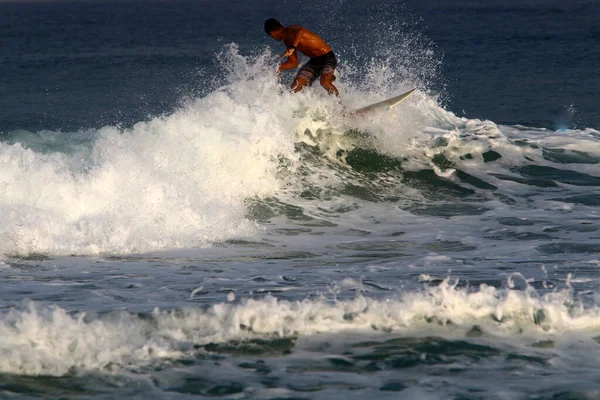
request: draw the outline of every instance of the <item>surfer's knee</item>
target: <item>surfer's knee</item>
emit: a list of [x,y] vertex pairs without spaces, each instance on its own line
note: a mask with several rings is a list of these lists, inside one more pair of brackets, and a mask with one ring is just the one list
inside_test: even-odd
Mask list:
[[322,74],[320,78],[320,83],[323,88],[325,88],[330,95],[334,95],[339,96],[339,93],[336,87],[334,86],[332,82],[335,81],[336,77],[332,74]]
[[301,77],[296,77],[293,82],[292,81],[291,88],[292,92],[298,92],[308,85],[308,81],[305,78]]
[[327,83],[332,84],[336,79],[335,75],[332,73],[325,73],[320,76],[320,81],[322,86],[325,83],[323,82]]

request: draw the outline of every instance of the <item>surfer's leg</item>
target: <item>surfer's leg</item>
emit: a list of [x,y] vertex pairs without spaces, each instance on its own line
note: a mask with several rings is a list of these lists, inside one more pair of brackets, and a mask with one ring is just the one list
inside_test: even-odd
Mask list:
[[333,51],[332,51],[321,57],[324,57],[322,71],[321,69],[320,83],[326,90],[330,95],[335,95],[339,97],[339,93],[337,89],[333,84],[336,78],[334,74],[335,70],[337,66],[337,59]]
[[304,87],[309,86],[315,81],[318,75],[319,71],[319,66],[315,64],[315,59],[310,59],[300,70],[292,83],[291,88],[292,92],[297,92],[303,89]]
[[291,85],[291,91],[295,93],[300,91],[309,84],[305,77],[298,75],[294,80]]
[[334,95],[339,97],[339,93],[336,87],[332,83],[336,78],[333,73],[329,73],[325,74],[325,73],[321,75],[320,79],[320,83],[330,95]]

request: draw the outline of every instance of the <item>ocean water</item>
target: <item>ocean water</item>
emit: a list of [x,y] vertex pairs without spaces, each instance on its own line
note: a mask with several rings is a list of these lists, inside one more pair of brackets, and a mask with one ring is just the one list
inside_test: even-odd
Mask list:
[[[599,117],[600,11],[596,1],[411,1],[228,1],[0,1],[0,336],[0,398],[15,399],[203,399],[600,399],[600,121]],[[264,35],[262,23],[270,17],[307,26],[326,38],[340,58],[337,83],[345,107],[355,109],[416,87],[418,91],[393,110],[357,118],[344,116],[343,106],[317,85],[296,95],[286,91],[294,72],[275,78],[275,67],[283,46]]]

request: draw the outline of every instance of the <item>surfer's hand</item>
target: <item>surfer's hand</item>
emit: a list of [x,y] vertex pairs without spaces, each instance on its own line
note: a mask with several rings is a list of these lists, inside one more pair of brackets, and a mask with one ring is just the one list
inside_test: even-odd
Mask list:
[[296,49],[294,49],[296,48],[292,46],[286,50],[282,55],[281,58],[289,57],[292,53],[293,54]]

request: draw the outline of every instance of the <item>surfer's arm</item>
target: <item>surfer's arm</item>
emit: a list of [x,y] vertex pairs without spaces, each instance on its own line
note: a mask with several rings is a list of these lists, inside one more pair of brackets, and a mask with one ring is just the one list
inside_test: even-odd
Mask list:
[[[292,53],[287,56],[288,57],[286,61],[280,64],[279,69],[279,71],[290,69],[297,67],[299,64],[298,55],[294,48],[294,50]],[[285,55],[281,57],[285,57]]]
[[300,43],[301,42],[303,37],[306,30],[304,28],[300,27],[299,28],[291,41],[291,43],[283,54],[282,57],[288,57],[295,53],[296,52],[296,48]]

